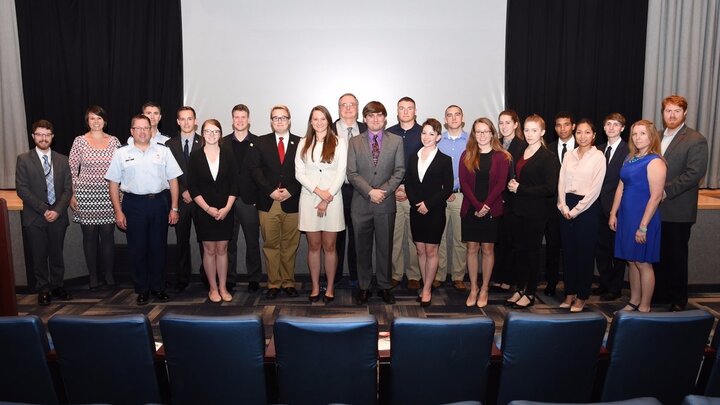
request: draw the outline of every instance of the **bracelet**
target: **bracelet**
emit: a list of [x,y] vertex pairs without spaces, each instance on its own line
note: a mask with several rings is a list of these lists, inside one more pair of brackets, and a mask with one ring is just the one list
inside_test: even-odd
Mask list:
[[641,233],[646,234],[647,232],[647,227],[639,226],[638,231]]

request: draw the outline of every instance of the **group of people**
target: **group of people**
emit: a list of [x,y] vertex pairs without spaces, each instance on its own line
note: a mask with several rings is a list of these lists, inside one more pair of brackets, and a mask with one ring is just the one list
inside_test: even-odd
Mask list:
[[[31,126],[36,148],[17,157],[17,193],[23,201],[22,224],[34,252],[39,305],[48,305],[53,298],[70,299],[63,285],[62,247],[70,208],[81,227],[91,289],[113,284],[114,226],[126,231],[132,266],[131,273],[139,306],[153,298],[167,302],[164,268],[168,224],[175,227],[177,239],[176,292],[186,289],[191,272],[190,229],[194,222],[211,302],[231,301],[238,271],[237,242],[241,228],[246,242],[245,261],[251,293],[260,290],[260,234],[267,273],[266,299],[296,295],[294,268],[301,232],[306,233],[311,287],[308,300],[333,302],[335,281],[343,275],[345,253],[357,305],[369,302],[373,280],[384,303],[395,303],[393,291],[405,277],[421,306],[431,306],[433,290],[450,275],[455,289],[468,292],[467,307],[486,307],[491,286],[508,291],[507,305],[524,309],[534,304],[541,264],[543,238],[547,245],[546,294],[556,293],[558,255],[562,255],[566,297],[559,307],[581,312],[590,293],[601,294],[602,299],[618,299],[628,262],[631,295],[625,310],[649,311],[657,277],[659,292],[666,294],[673,310],[682,310],[687,302],[687,260],[690,229],[696,217],[698,186],[708,162],[706,138],[684,125],[688,104],[681,96],[671,96],[662,101],[664,133],[645,119],[631,125],[628,142],[620,138],[627,122],[619,112],[608,115],[602,124],[608,142],[595,146],[597,131],[592,121],[561,112],[554,118],[558,140],[545,146],[545,120],[533,114],[522,123],[514,110],[500,112],[496,126],[490,118],[476,118],[466,134],[462,108],[453,104],[445,110],[444,125],[432,117],[418,125],[415,101],[407,96],[397,101],[398,124],[386,129],[388,112],[383,104],[373,100],[362,108],[363,123],[358,121],[359,103],[352,93],[339,97],[337,122],[323,105],[311,109],[304,138],[291,133],[290,108],[279,104],[270,110],[271,133],[262,137],[250,133],[250,109],[241,103],[232,108],[233,131],[225,137],[217,119],[207,119],[198,127],[194,108],[186,106],[177,110],[178,136],[168,137],[159,132],[160,106],[149,101],[131,121],[131,136],[125,146],[105,131],[106,113],[99,105],[88,108],[85,117],[89,131],[75,139],[68,158],[50,150],[54,126],[44,119]],[[601,286],[591,290],[593,270],[597,263]],[[320,277],[324,267],[327,284],[323,290]],[[470,282],[469,291],[464,281],[466,269]]]

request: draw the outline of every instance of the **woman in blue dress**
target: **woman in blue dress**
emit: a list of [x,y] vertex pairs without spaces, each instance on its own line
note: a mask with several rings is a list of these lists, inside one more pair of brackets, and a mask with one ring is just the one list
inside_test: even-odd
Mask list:
[[629,146],[630,152],[620,172],[620,179],[610,214],[609,227],[616,232],[615,249],[615,257],[627,260],[629,265],[629,277],[631,292],[629,303],[621,310],[649,312],[655,283],[655,278],[652,263],[660,261],[660,238],[661,218],[657,208],[662,199],[667,167],[661,155],[661,142],[659,133],[653,123],[647,120],[641,120],[632,125]]

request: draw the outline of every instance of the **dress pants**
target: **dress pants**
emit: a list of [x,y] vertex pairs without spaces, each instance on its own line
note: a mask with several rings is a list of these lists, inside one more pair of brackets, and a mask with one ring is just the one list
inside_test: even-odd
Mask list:
[[447,238],[450,237],[452,241],[452,246],[451,250],[452,258],[452,268],[450,272],[453,281],[459,280],[463,280],[466,272],[467,248],[461,237],[461,217],[460,213],[463,199],[462,193],[458,192],[452,194],[456,197],[452,202],[447,201],[446,214],[446,225],[439,248],[439,259],[438,270],[435,279],[444,282],[448,275]]
[[545,264],[545,277],[548,286],[556,286],[559,280],[559,274],[561,250],[562,245],[560,231],[560,221],[562,217],[558,209],[552,209],[544,232],[545,242],[545,253],[546,257]]
[[514,265],[516,285],[517,289],[524,292],[527,295],[535,295],[537,286],[537,281],[541,266],[541,254],[543,234],[547,224],[547,218],[541,217],[520,217],[515,215],[511,217],[512,222],[513,238],[515,240],[514,257]]
[[[574,218],[568,220],[563,217],[560,221],[561,240],[563,247],[563,270],[565,285],[565,294],[570,295],[576,295],[580,299],[585,300],[589,297],[594,269],[594,258],[596,239],[598,232],[598,220],[599,202],[595,201],[591,206]],[[566,204],[572,210],[583,197],[577,195],[568,193],[566,197]]]
[[513,214],[507,210],[499,219],[499,232],[498,243],[494,244],[495,264],[492,275],[492,280],[497,283],[513,285],[515,281],[513,277],[514,273],[513,268],[513,246],[514,248],[513,233],[511,227]]
[[620,294],[622,289],[625,274],[626,262],[614,257],[615,232],[608,226],[609,218],[609,214],[606,214],[603,210],[599,210],[598,236],[596,248],[596,255],[595,259],[600,278],[600,287],[607,289],[609,293],[615,293]]
[[[410,228],[410,210],[414,208],[410,206],[409,199],[404,201],[396,202],[397,211],[396,211],[393,236],[392,267],[392,278],[396,280],[402,280],[403,274],[406,273],[408,280],[420,280],[421,276],[418,263],[417,250],[413,241]],[[405,266],[405,247],[407,245],[409,262]]]
[[63,252],[64,248],[64,241],[68,225],[57,221],[50,223],[46,222],[40,226],[32,225],[23,228],[27,238],[30,243],[30,249],[33,259],[33,271],[35,278],[35,287],[38,292],[48,292],[56,288],[63,286],[64,274],[65,269]]
[[352,196],[354,192],[353,186],[349,184],[342,184],[342,190],[343,206],[346,229],[337,233],[336,248],[338,263],[336,277],[336,281],[342,278],[345,257],[346,241],[347,239],[347,252],[348,272],[351,281],[357,281],[357,259],[355,245],[355,236],[352,223],[351,208]]
[[[176,235],[177,253],[176,284],[189,284],[192,269],[191,250],[190,246],[192,217],[196,207],[195,202],[185,203],[180,197],[179,206],[179,220],[174,226]],[[203,247],[200,241],[199,246],[201,258],[200,269],[200,274],[204,274],[202,263]]]
[[131,257],[132,268],[131,275],[135,288],[135,293],[144,293],[150,290],[161,291],[165,289],[165,282],[164,275],[167,241],[169,205],[169,193],[165,191],[151,196],[143,195],[136,195],[125,192],[122,203],[122,210],[126,217],[127,225],[126,233],[128,250]]
[[656,277],[656,290],[659,299],[667,298],[671,304],[679,305],[683,307],[687,304],[688,298],[688,259],[689,251],[688,246],[693,223],[689,222],[667,222],[663,221],[661,227],[661,235],[660,262],[655,273]]
[[259,282],[262,276],[259,239],[260,237],[260,227],[258,210],[251,204],[247,204],[238,197],[234,204],[234,221],[233,236],[229,243],[228,250],[229,265],[228,269],[227,282],[230,284],[235,284],[237,280],[238,268],[238,243],[240,228],[242,227],[245,243],[245,264],[249,282]]
[[298,213],[287,213],[283,211],[280,202],[274,201],[269,212],[258,210],[261,232],[264,242],[263,251],[265,258],[268,277],[268,288],[282,288],[295,287],[294,275],[296,256],[299,244],[300,234],[298,227]]
[[376,266],[375,273],[378,287],[382,289],[391,289],[391,257],[393,248],[392,241],[395,219],[395,213],[375,213],[369,210],[365,212],[352,212],[356,246],[358,270],[357,274],[359,288],[365,290],[369,288],[373,274],[373,242],[374,240]]

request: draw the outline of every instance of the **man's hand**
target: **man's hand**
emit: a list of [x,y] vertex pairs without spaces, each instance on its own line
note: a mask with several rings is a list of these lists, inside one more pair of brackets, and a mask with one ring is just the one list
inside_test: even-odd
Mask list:
[[372,189],[369,193],[370,200],[374,203],[379,204],[383,202],[385,198],[386,191],[379,189]]

